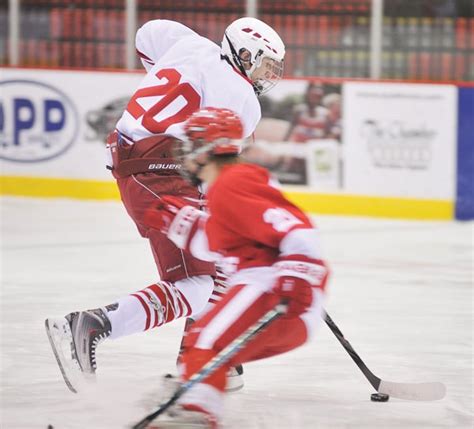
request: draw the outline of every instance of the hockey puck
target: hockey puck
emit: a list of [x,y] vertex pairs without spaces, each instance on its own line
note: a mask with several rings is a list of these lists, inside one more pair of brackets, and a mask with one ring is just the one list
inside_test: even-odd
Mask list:
[[389,400],[389,396],[388,394],[380,393],[375,393],[371,395],[371,401],[376,402],[386,402]]

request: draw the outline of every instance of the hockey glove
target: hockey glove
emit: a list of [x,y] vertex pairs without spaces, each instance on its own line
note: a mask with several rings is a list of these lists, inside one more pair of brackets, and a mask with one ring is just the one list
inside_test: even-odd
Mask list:
[[186,204],[186,201],[178,197],[166,196],[161,198],[157,204],[145,213],[144,219],[148,226],[159,230],[163,233],[181,249],[189,250],[189,244],[192,237],[198,226],[198,220],[202,217],[207,217],[206,213],[196,208]]
[[187,205],[180,197],[166,196],[161,198],[150,208],[145,213],[144,220],[147,225],[155,229],[159,230],[165,234],[168,232],[169,226],[180,209]]
[[292,317],[296,317],[302,314],[312,305],[313,299],[313,288],[324,288],[328,274],[328,270],[322,261],[306,257],[302,255],[291,255],[280,258],[274,265],[278,270],[278,278],[273,290],[278,295],[284,300],[288,302],[287,311],[288,316]]

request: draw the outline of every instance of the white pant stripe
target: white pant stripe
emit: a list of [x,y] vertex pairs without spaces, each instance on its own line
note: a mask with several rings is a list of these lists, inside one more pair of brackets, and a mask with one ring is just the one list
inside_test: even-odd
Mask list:
[[[150,327],[154,326],[157,315],[156,313],[157,313],[155,309],[150,302],[150,298],[143,292],[145,291],[141,291],[134,293],[136,294],[142,297],[142,298],[149,308],[150,312],[150,321],[149,325]],[[147,293],[149,294],[152,292],[148,290],[147,289]],[[154,297],[154,293],[152,296]]]
[[306,312],[301,315],[301,318],[306,325],[307,331],[308,336],[307,341],[312,341],[322,323],[321,322],[324,312],[323,308],[324,300],[324,293],[319,289],[313,287],[313,301],[311,306]]
[[265,292],[257,288],[246,286],[239,291],[221,310],[208,324],[201,333],[196,343],[196,347],[202,349],[212,349],[215,342],[233,323],[237,321],[242,314]]

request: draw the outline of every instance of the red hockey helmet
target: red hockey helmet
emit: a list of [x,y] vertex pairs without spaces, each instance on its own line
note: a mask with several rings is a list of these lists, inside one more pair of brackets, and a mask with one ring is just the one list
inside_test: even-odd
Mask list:
[[242,149],[243,125],[238,115],[229,109],[219,108],[207,107],[195,112],[186,122],[184,127],[186,135],[191,143],[191,147],[187,150],[192,153],[200,153],[207,152],[215,156],[235,156],[241,153]]

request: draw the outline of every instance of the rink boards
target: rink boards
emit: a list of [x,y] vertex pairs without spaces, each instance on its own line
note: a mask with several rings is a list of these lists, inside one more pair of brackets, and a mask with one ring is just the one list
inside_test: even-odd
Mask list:
[[[342,117],[338,124],[342,131],[342,138],[317,136],[302,143],[284,141],[291,111],[284,108],[295,99],[293,107],[302,100],[309,81],[302,79],[286,79],[267,96],[271,109],[264,110],[264,117],[256,133],[256,144],[261,150],[260,158],[270,166],[275,157],[292,161],[295,170],[282,170],[275,161],[275,172],[284,184],[284,189],[290,198],[310,213],[371,216],[416,219],[474,219],[473,148],[472,107],[474,103],[474,88],[462,88],[449,84],[426,84],[350,81],[325,83],[326,96],[341,99]],[[126,106],[127,101],[142,78],[142,73],[21,69],[8,68],[2,70],[0,77],[0,193],[4,195],[19,195],[41,197],[68,197],[84,199],[119,199],[118,192],[109,172],[105,169],[104,138]]]

